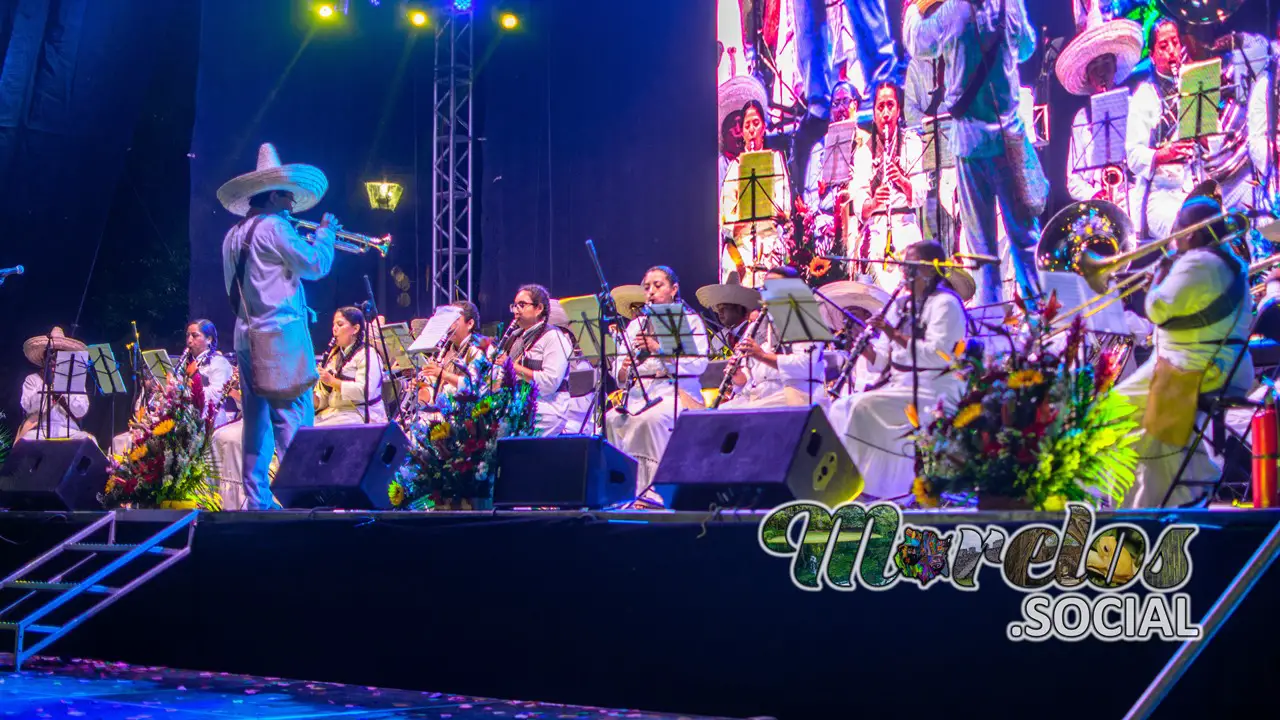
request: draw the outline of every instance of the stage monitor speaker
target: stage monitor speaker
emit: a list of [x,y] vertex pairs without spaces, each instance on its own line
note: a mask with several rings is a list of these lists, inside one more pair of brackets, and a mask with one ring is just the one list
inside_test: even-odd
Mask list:
[[300,428],[291,443],[272,485],[273,494],[285,508],[391,509],[388,487],[407,457],[408,439],[396,423],[367,424]]
[[721,507],[768,509],[793,500],[813,500],[833,507],[856,498],[863,490],[864,481],[820,406],[738,410],[692,411],[681,414],[654,478],[655,490],[664,497],[672,509],[705,511],[713,505]]
[[16,443],[10,450],[8,458],[0,474],[0,507],[15,510],[102,510],[97,494],[104,492],[108,475],[106,458],[93,440],[83,438],[62,440],[29,440]]
[[599,509],[634,499],[636,489],[637,461],[597,436],[563,435],[549,438],[507,438],[498,441],[496,478],[494,486],[494,505],[506,507],[525,506]]

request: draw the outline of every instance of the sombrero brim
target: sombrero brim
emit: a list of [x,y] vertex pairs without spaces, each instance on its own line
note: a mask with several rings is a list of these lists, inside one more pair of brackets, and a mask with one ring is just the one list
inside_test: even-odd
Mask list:
[[847,310],[854,308],[862,309],[873,315],[878,314],[889,299],[889,294],[877,287],[854,281],[837,281],[823,286],[821,291],[831,302],[823,302],[824,307],[834,304],[842,309]]
[[552,325],[567,329],[570,327],[569,318],[558,299],[550,299],[549,320]]
[[624,318],[631,319],[635,316],[630,309],[632,304],[643,304],[647,302],[647,296],[642,288],[637,285],[627,285],[613,288],[611,294],[618,311]]
[[292,211],[296,213],[304,212],[316,206],[328,189],[327,179],[321,170],[313,166],[298,164],[291,164],[250,172],[229,180],[218,189],[217,196],[222,205],[232,214],[243,217],[247,215],[249,208],[249,199],[255,195],[271,191],[287,191],[294,195],[295,202]]
[[23,345],[23,353],[30,362],[35,365],[42,365],[44,361],[46,350],[51,350],[56,353],[61,351],[70,352],[78,352],[87,350],[87,346],[82,342],[64,337],[54,337],[51,343],[48,336],[36,336],[25,341]]
[[759,292],[741,285],[727,284],[705,286],[698,289],[696,293],[697,300],[704,308],[714,311],[717,306],[723,304],[738,305],[749,310],[758,308],[761,303],[761,296]]
[[955,268],[946,277],[947,281],[959,296],[963,302],[969,302],[976,294],[976,283],[972,275],[966,270]]
[[1069,92],[1076,95],[1089,95],[1093,92],[1087,85],[1086,72],[1088,64],[1096,58],[1109,53],[1116,57],[1116,72],[1114,83],[1118,85],[1128,78],[1139,60],[1143,46],[1142,27],[1131,20],[1117,19],[1090,28],[1080,33],[1063,49],[1056,62],[1055,71],[1060,81]]

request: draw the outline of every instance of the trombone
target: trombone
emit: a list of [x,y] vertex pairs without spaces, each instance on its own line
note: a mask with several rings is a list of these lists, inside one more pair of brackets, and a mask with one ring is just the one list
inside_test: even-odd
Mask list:
[[[377,238],[344,230],[336,232],[335,249],[354,254],[362,254],[372,249],[377,251],[381,256],[385,258],[390,246],[392,238],[390,234]],[[288,215],[287,219],[299,229],[308,231],[312,233],[318,228],[318,223],[312,221],[304,220]],[[311,241],[311,235],[306,238]]]

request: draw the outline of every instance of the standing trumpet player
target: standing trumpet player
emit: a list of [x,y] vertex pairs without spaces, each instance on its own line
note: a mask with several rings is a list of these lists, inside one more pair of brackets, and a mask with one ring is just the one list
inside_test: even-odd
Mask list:
[[318,377],[308,322],[310,315],[301,281],[323,279],[333,264],[335,233],[342,228],[334,216],[326,213],[310,241],[303,239],[286,219],[286,213],[314,208],[327,190],[327,179],[317,167],[296,164],[282,165],[272,144],[261,145],[256,170],[228,181],[216,192],[221,203],[231,213],[244,218],[227,232],[222,248],[225,285],[236,319],[234,341],[241,377],[244,449],[243,464],[246,510],[279,509],[270,491],[268,470],[274,452],[282,459],[298,428],[311,425],[315,419],[311,391]]

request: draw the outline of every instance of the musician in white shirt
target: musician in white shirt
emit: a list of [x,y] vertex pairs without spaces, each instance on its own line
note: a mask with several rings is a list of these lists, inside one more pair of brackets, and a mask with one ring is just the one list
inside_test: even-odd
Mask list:
[[[922,146],[919,135],[901,126],[901,89],[888,81],[878,86],[874,98],[874,130],[869,143],[858,147],[854,156],[850,199],[864,226],[864,236],[855,256],[897,259],[903,249],[920,241],[922,237],[916,210],[924,205],[929,188],[928,177],[919,171]],[[891,290],[900,284],[902,273],[897,265],[872,264],[871,269],[877,283],[882,289]]]
[[332,330],[334,343],[325,356],[319,373],[320,379],[315,389],[316,426],[348,425],[368,423],[387,423],[387,416],[382,397],[382,364],[376,351],[370,346],[364,314],[359,308],[349,306],[338,309],[334,314]]
[[[778,330],[769,318],[764,317],[754,337],[745,337],[739,340],[736,350],[745,358],[745,362],[733,378],[734,397],[718,406],[724,409],[740,409],[788,406],[827,405],[827,395],[824,387],[825,377],[825,344],[818,342],[800,342],[784,346],[779,343]],[[765,279],[799,278],[799,273],[791,267],[777,267],[769,270]],[[753,312],[753,319],[758,319],[763,310]]]
[[[776,151],[770,151],[774,162],[768,176],[759,178],[753,183],[750,177],[740,178],[741,156],[731,162],[727,169],[721,190],[720,209],[723,239],[720,255],[721,279],[736,271],[747,287],[758,287],[762,282],[765,268],[781,263],[785,254],[779,227],[791,214],[790,186],[784,157]],[[747,102],[742,113],[742,133],[745,153],[765,152],[765,111],[757,100]],[[756,205],[753,214],[752,197]],[[739,218],[749,218],[740,223]]]
[[[949,364],[939,353],[951,353],[966,333],[966,314],[960,297],[932,267],[919,266],[909,273],[910,291],[917,306],[918,329],[913,333],[909,328],[911,296],[901,292],[882,320],[872,319],[871,324],[881,332],[865,351],[873,371],[883,372],[881,385],[836,400],[828,416],[844,420],[838,430],[844,434],[844,443],[865,481],[865,498],[891,499],[909,495],[914,477],[914,443],[906,437],[914,430],[908,415],[916,385],[918,400],[915,410],[921,427],[928,423],[940,400],[952,407],[963,391],[965,380],[950,370]],[[934,241],[924,241],[906,249],[905,261],[926,262],[945,260],[944,248]]]
[[[1248,392],[1254,375],[1252,361],[1246,350],[1252,316],[1246,267],[1227,247],[1213,244],[1213,235],[1224,236],[1224,227],[1218,227],[1179,237],[1175,259],[1164,258],[1146,297],[1146,316],[1155,324],[1153,356],[1115,389],[1138,408],[1135,419],[1143,423],[1134,446],[1139,456],[1136,481],[1122,502],[1127,507],[1160,507],[1186,452],[1187,438],[1177,437],[1167,428],[1178,412],[1196,414],[1196,398],[1174,393],[1152,396],[1153,387],[1169,386],[1184,373],[1203,373],[1199,380],[1200,394],[1225,389],[1228,394],[1238,396]],[[1196,196],[1183,205],[1175,227],[1186,227],[1218,215],[1222,207],[1211,198]],[[1181,479],[1189,481],[1210,481],[1221,471],[1210,459],[1204,443],[1200,443]],[[1170,505],[1182,505],[1197,500],[1196,489],[1181,485],[1170,496]],[[1236,372],[1229,380],[1226,376],[1240,353],[1245,353]],[[1148,425],[1165,426],[1159,438]],[[1148,405],[1157,406],[1148,418]]]
[[[88,393],[53,394],[45,392],[45,382],[40,372],[27,375],[23,382],[20,404],[27,417],[17,436],[21,440],[62,439],[68,438],[93,439],[90,435],[80,429],[77,420],[84,417],[89,407]],[[48,358],[50,364],[54,363],[57,352],[81,352],[87,350],[83,342],[66,337],[62,329],[54,327],[49,335],[37,335],[24,342],[23,351],[28,360],[39,368],[45,368],[46,356],[52,352],[53,356]]]
[[[658,356],[661,347],[651,323],[656,322],[644,314],[632,319],[625,331],[626,341],[637,355],[638,365],[633,367],[630,355],[622,346],[612,368],[615,378],[626,391],[621,407],[610,410],[605,421],[608,440],[638,461],[636,508],[662,507],[663,499],[649,487],[669,441],[678,410],[704,408],[700,378],[707,366],[708,341],[705,326],[698,314],[687,308],[684,317],[694,338],[694,346],[686,356],[666,358]],[[678,277],[670,267],[656,266],[647,271],[642,282],[649,305],[664,305],[680,302]],[[653,404],[646,407],[646,396]]]
[[519,289],[510,308],[517,331],[509,347],[500,349],[494,363],[496,367],[502,367],[509,356],[512,361],[514,372],[522,379],[538,386],[536,429],[540,437],[554,436],[565,432],[569,416],[570,397],[568,381],[573,344],[567,332],[549,322],[551,301],[548,291],[540,285],[525,285]]

